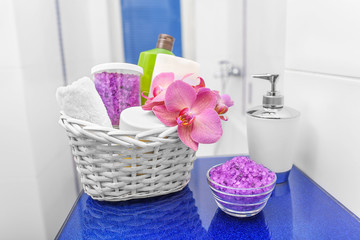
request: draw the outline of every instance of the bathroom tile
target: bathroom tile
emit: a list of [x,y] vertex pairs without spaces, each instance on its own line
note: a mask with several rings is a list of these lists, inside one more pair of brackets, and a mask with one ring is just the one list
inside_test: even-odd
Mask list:
[[[58,28],[56,20],[56,13],[55,2],[51,2],[42,0],[37,0],[38,4],[23,2],[18,2],[14,3],[15,15],[18,33],[20,50],[19,54],[23,68],[21,74],[22,78],[21,83],[24,90],[25,100],[24,98],[26,112],[31,139],[32,150],[36,161],[35,164],[37,174],[40,174],[47,165],[52,164],[53,161],[64,161],[58,156],[61,156],[66,159],[70,159],[70,151],[67,138],[65,132],[58,123],[59,115],[59,108],[56,102],[55,95],[56,88],[64,84],[58,34]],[[86,40],[92,37],[88,34],[82,34],[91,28],[81,24],[87,22],[91,16],[90,7],[97,6],[94,0],[87,4],[83,1],[86,7],[70,1],[61,1],[61,8],[64,19],[64,36],[68,43],[76,43],[69,46],[65,54],[69,80],[71,82],[85,75],[89,76],[93,58],[92,43]],[[70,27],[80,31],[72,36],[73,32],[66,32]],[[85,14],[81,14],[75,10],[82,7]],[[79,47],[83,46],[82,51],[74,51]],[[54,11],[43,11],[50,8]],[[97,55],[95,57],[99,59],[102,57]],[[31,8],[34,11],[26,11]],[[102,11],[105,9],[105,2]],[[65,17],[69,13],[70,17]],[[38,27],[28,27],[29,25]]]
[[41,208],[42,210],[47,239],[54,239],[57,233],[61,227],[71,209],[72,206],[76,199],[78,194],[76,190],[74,179],[75,169],[70,158],[59,155],[57,159],[51,159],[52,163],[38,176],[39,196],[41,200]]
[[[194,56],[201,66],[201,74],[205,81],[207,87],[215,90],[222,91],[222,82],[220,61],[226,61],[243,71],[243,33],[243,7],[244,2],[236,0],[214,1],[201,0],[193,2],[194,22],[196,23],[194,27],[193,38],[186,35],[185,41],[191,41],[188,39],[193,39],[195,43],[184,42],[185,47],[192,44],[195,51]],[[245,85],[241,76],[222,77],[228,83],[223,93],[229,94],[235,103],[233,107],[230,109],[228,114],[231,120],[240,124],[244,106],[244,101],[245,97],[243,91]],[[239,151],[238,146],[233,141],[233,137],[230,133],[232,129],[236,131],[236,128],[230,128],[230,123],[226,121],[223,125],[224,133],[218,143],[209,145],[201,143],[197,156],[203,156],[220,155],[233,153]],[[189,1],[185,1],[189,9]],[[241,136],[241,133],[236,133],[237,136]],[[227,133],[225,129],[229,129]]]
[[246,74],[245,78],[247,82],[247,109],[262,104],[262,97],[270,88],[270,84],[260,79],[253,79],[250,75],[266,73],[275,73],[280,74],[279,80],[277,86],[279,90],[282,90],[283,79],[283,75],[285,64],[285,45],[286,13],[286,0],[271,1],[263,0],[246,1],[246,11],[247,15],[246,22]]
[[242,67],[243,39],[243,17],[242,13],[243,7],[243,1],[229,0],[221,1],[221,2],[213,0],[200,0],[194,2],[194,22],[196,23],[194,27],[194,37],[185,39],[185,40],[192,39],[196,42],[194,43],[184,42],[185,45],[193,44],[195,60],[200,63],[202,75],[208,87],[214,89],[221,91],[220,65],[220,61],[228,61],[237,66]]
[[2,191],[0,203],[0,239],[34,239],[41,240],[50,239],[45,237],[45,227],[42,215],[41,202],[39,196],[37,181],[34,177],[26,177],[21,176],[14,178],[1,178],[0,187]]
[[[108,49],[110,53],[111,57],[111,61],[116,62],[125,62],[124,49],[123,33],[122,26],[122,14],[120,1],[117,0],[99,1],[94,0],[92,1],[98,4],[107,4],[108,8],[108,13],[103,13],[106,15],[108,14],[108,18],[104,18],[109,21],[109,39],[111,44]],[[96,35],[97,38],[100,39],[102,35]],[[97,46],[97,49],[100,53],[101,48]],[[96,12],[96,7],[91,8],[97,13]],[[93,31],[95,34],[97,29],[93,29]],[[104,56],[108,54],[106,50]],[[100,62],[102,63],[107,59],[105,59]],[[103,41],[109,40],[105,38]],[[105,61],[109,63],[109,60]],[[98,26],[102,24],[100,23]]]
[[0,68],[0,74],[4,80],[4,83],[0,88],[1,129],[1,136],[0,140],[2,161],[2,166],[0,170],[1,181],[5,179],[11,178],[35,176],[34,158],[28,121],[28,116],[26,112],[26,101],[24,95],[26,90],[24,84],[22,76],[23,68]]
[[227,43],[227,38],[229,31],[229,27],[230,27],[227,16],[228,12],[228,1],[221,2],[214,0],[200,0],[195,2],[195,20],[196,26],[195,39],[196,61],[200,63],[202,76],[206,82],[208,88],[220,90],[221,88],[221,83],[219,78],[215,76],[220,69],[219,62],[223,60],[229,60],[228,48],[230,47]]
[[[246,11],[245,4],[245,0],[227,0],[227,14],[224,15],[227,17],[227,21],[228,29],[226,42],[227,48],[228,60],[237,66],[242,67],[244,61],[243,57],[244,49],[244,45],[245,31],[244,26],[245,22],[244,11]],[[220,50],[224,49],[221,45]]]
[[[109,12],[108,5],[120,7],[119,3],[115,4],[114,0],[109,1],[81,0],[75,2],[70,0],[59,1],[59,6],[61,21],[62,38],[66,69],[67,78],[69,83],[74,81],[81,77],[91,75],[91,69],[94,65],[109,62],[123,60],[123,50],[121,44],[122,40],[114,43],[114,39],[119,39],[121,28],[114,28],[122,26],[114,21],[121,21],[115,18],[116,12]],[[117,16],[118,18],[121,10],[117,10]]]
[[328,73],[345,76],[360,77],[360,70],[359,66],[360,50],[359,44],[360,40],[360,33],[359,28],[360,16],[358,13],[360,6],[360,1],[348,0],[340,1],[330,0],[306,0],[300,1],[290,0],[287,4],[287,68],[297,70],[304,70],[312,72],[324,73]]
[[[6,156],[11,159],[17,159],[12,161],[7,161],[6,166],[10,169],[17,169],[17,171],[9,171],[2,167],[6,176],[20,175],[25,176],[36,175],[45,167],[53,161],[63,161],[56,158],[65,154],[70,158],[70,153],[65,132],[58,123],[59,112],[59,108],[56,102],[55,95],[56,88],[63,85],[62,71],[60,60],[60,55],[56,31],[56,39],[51,39],[52,33],[54,33],[49,25],[51,21],[41,21],[42,17],[48,17],[47,13],[42,13],[32,19],[28,19],[30,14],[31,16],[39,10],[40,6],[24,3],[23,6],[17,2],[12,4],[16,13],[16,25],[19,36],[22,40],[18,43],[20,47],[19,58],[22,62],[11,68],[0,68],[3,79],[10,79],[0,88],[3,107],[3,112],[6,117],[2,118],[2,123],[6,126],[4,134],[6,138],[0,138],[7,147],[4,150]],[[48,37],[31,32],[35,28],[25,26],[25,23],[35,25],[43,29],[42,34],[47,34]],[[30,9],[35,8],[34,12],[30,11],[25,11],[24,7]],[[50,42],[48,46],[44,46],[46,39]],[[40,4],[43,8],[47,6],[46,4]],[[50,12],[55,14],[55,10]],[[47,47],[52,49],[47,51]],[[54,14],[51,19],[55,18]],[[25,22],[26,18],[29,22]]]
[[42,65],[41,71],[48,68],[53,68],[53,63],[61,64],[57,23],[55,1],[36,0],[34,1],[13,1],[14,14],[16,25],[16,30],[18,38],[19,53],[22,66],[29,66],[37,64],[41,64]]
[[180,2],[181,34],[182,54],[184,58],[190,59],[196,61],[195,48],[195,42],[196,24],[194,24],[195,20],[195,1],[189,0],[181,0]]
[[[59,7],[61,19],[62,37],[64,55],[65,61],[67,80],[70,83],[83,76],[90,76],[90,69],[92,64],[90,30],[89,24],[87,20],[90,18],[88,8],[82,6],[87,6],[85,1],[59,1]],[[81,17],[77,17],[79,12]],[[84,39],[89,39],[89,41],[84,41]]]
[[235,156],[242,155],[248,155],[248,150],[247,135],[246,128],[245,119],[241,118],[237,118],[233,117],[233,115],[229,113],[229,119],[227,122],[223,122],[223,135],[215,149],[215,154],[221,156],[227,156],[231,155]]
[[360,111],[356,108],[360,103],[360,82],[355,79],[326,75],[305,73],[288,70],[285,76],[285,104],[301,111],[301,119],[300,132],[295,160],[295,164],[301,169],[322,187],[358,216],[360,216],[360,193],[358,186],[360,182],[360,177],[359,173],[360,165],[360,154],[359,150],[360,142]]
[[[88,0],[84,2],[88,7],[88,14],[85,20],[87,25],[89,26],[91,43],[91,50],[92,58],[95,64],[107,62],[111,62],[114,53],[111,45],[112,41],[111,37],[112,37],[110,30],[114,30],[116,29],[111,29],[111,21],[121,21],[117,19],[111,19],[109,9],[111,1],[114,2],[114,0],[107,1]],[[73,1],[69,1],[72,5],[73,5]],[[76,18],[71,18],[72,22]],[[71,8],[68,8],[66,14]],[[121,31],[120,28],[115,30]],[[84,4],[80,7],[84,8]],[[96,15],[96,18],[92,17]],[[121,8],[119,5],[117,7]],[[121,43],[116,43],[117,45]],[[78,10],[76,13],[78,14]]]
[[[28,68],[12,68],[0,69],[0,73],[3,78],[8,80],[0,89],[0,98],[2,113],[2,135],[0,142],[2,149],[2,166],[0,170],[0,186],[5,194],[0,201],[1,222],[6,221],[1,226],[10,226],[0,230],[0,238],[8,239],[12,237],[20,239],[26,238],[31,239],[52,239],[55,235],[76,197],[74,170],[67,138],[65,132],[58,123],[59,111],[55,98],[55,90],[60,81],[46,74],[42,76],[37,76],[38,67]],[[22,231],[16,231],[13,227],[21,227]],[[18,218],[21,213],[21,219]]]
[[216,155],[215,152],[216,147],[218,143],[213,143],[215,144],[199,144],[199,147],[197,153],[196,151],[196,156],[199,157],[212,156]]
[[[77,1],[66,0],[59,2],[59,6],[61,19],[62,35],[63,46],[65,61],[67,78],[69,83],[74,81],[83,76],[90,76],[91,72],[90,71],[95,64],[94,59],[95,50],[107,52],[108,47],[105,43],[101,46],[97,46],[93,43],[97,38],[93,39],[97,35],[92,30],[93,26],[91,24],[95,21],[99,21],[99,23],[105,26],[104,19],[102,18],[102,11],[99,11],[99,16],[94,18],[90,8],[92,1],[83,0]],[[97,36],[101,36],[106,36],[104,32],[99,32]],[[111,62],[111,59],[105,59],[108,61],[98,62],[96,63]]]
[[[248,152],[246,137],[239,129],[246,128],[244,121],[244,114],[248,108],[261,103],[263,94],[271,87],[264,81],[251,79],[252,74],[271,72],[280,74],[280,89],[285,65],[285,39],[286,1],[282,0],[275,3],[264,0],[253,0],[251,1],[228,1],[217,2],[213,1],[196,1],[195,7],[196,11],[195,17],[196,27],[196,57],[200,64],[207,84],[211,88],[221,89],[221,79],[215,75],[220,73],[219,61],[227,60],[239,67],[242,73],[243,77],[229,77],[227,92],[233,99],[235,104],[229,111],[230,120],[237,124],[224,123],[224,133],[220,141],[214,148],[215,154],[235,154]],[[198,155],[203,153],[204,148],[210,148],[206,146],[201,146]],[[242,15],[244,7],[246,11],[246,16]],[[245,30],[243,26],[244,18],[246,22]],[[234,142],[233,135],[237,136]],[[252,85],[251,91],[249,85]]]
[[2,36],[0,39],[0,50],[1,54],[0,63],[0,68],[11,67],[15,67],[19,66],[18,40],[17,38],[16,25],[13,6],[13,1],[9,0],[4,0],[0,2],[0,28],[2,32]]
[[233,115],[229,113],[229,120],[226,122],[222,122],[223,134],[219,141],[213,144],[199,144],[199,148],[196,154],[197,157],[208,157],[216,155],[217,156],[227,156],[231,155],[235,156],[240,155],[248,155],[248,149],[246,129],[245,120],[242,118],[240,119]]
[[56,162],[60,162],[64,164],[64,166],[68,166],[71,161],[70,148],[68,144],[68,139],[65,131],[58,123],[60,112],[59,114],[60,109],[56,101],[55,94],[57,88],[62,85],[62,77],[58,69],[53,70],[49,69],[44,70],[43,74],[38,75],[38,70],[40,66],[36,65],[34,66],[23,68],[23,82],[25,91],[24,92],[26,106],[27,120],[27,126],[30,132],[31,144],[35,162],[36,171],[39,175],[48,166],[53,164]]
[[[227,59],[234,68],[239,70],[240,74],[239,76],[228,76],[226,80],[226,87],[223,93],[229,94],[234,102],[234,104],[231,108],[227,114],[234,122],[240,123],[244,113],[245,109],[246,93],[246,83],[244,79],[244,73],[245,61],[244,57],[245,51],[244,47],[245,37],[245,19],[244,14],[245,8],[245,4],[243,0],[229,0],[228,3],[228,14],[227,16],[228,20],[229,29],[227,34],[226,45],[228,46]],[[224,127],[225,127],[231,124],[225,124]],[[217,69],[219,72],[219,65]],[[218,78],[217,81],[221,81]],[[221,148],[219,146],[219,151]]]

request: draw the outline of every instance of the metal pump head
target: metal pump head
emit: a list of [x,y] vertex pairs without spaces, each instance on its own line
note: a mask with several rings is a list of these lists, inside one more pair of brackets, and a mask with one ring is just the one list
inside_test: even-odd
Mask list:
[[264,79],[270,81],[271,85],[271,91],[267,92],[267,94],[263,96],[263,107],[268,108],[283,108],[284,98],[277,90],[276,92],[276,86],[277,80],[279,76],[278,74],[259,74],[257,75],[252,75],[253,78],[257,78]]

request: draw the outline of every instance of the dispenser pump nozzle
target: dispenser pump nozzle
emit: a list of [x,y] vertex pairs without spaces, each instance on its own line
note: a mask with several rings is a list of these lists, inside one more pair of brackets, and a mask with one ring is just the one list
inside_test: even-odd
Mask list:
[[279,76],[278,74],[259,74],[255,75],[252,75],[252,77],[257,78],[264,79],[270,81],[271,85],[271,91],[267,92],[267,94],[263,96],[263,106],[266,108],[281,108],[283,107],[284,97],[277,91],[276,90],[276,86],[277,80]]

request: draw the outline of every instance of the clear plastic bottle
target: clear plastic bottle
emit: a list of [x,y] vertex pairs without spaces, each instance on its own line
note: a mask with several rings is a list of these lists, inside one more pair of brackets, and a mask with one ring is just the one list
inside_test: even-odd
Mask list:
[[120,115],[123,110],[127,108],[140,105],[140,76],[143,72],[142,68],[134,64],[120,63],[106,63],[94,66],[91,70],[95,86],[107,110],[107,112],[111,120],[113,127],[118,128]]

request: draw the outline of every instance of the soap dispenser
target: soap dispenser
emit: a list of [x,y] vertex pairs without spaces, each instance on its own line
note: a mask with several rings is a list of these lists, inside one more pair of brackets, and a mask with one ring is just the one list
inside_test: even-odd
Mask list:
[[263,74],[259,75],[254,75],[251,77],[268,80],[271,84],[271,90],[263,96],[263,105],[248,110],[246,115],[247,123],[247,133],[250,158],[258,163],[262,164],[269,169],[277,174],[277,183],[286,182],[293,164],[294,154],[294,149],[296,142],[297,127],[300,115],[300,113],[294,109],[284,106],[284,96],[279,93],[276,89],[276,85],[279,75],[275,74]]

